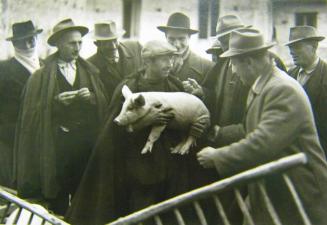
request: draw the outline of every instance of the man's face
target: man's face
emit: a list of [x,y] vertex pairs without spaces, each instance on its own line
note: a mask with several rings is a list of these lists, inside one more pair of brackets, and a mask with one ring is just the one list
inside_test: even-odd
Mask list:
[[98,48],[98,52],[99,51],[106,56],[110,58],[114,58],[116,55],[117,50],[118,52],[118,46],[119,44],[117,39],[112,39],[114,40],[107,40],[99,41],[99,40],[95,42],[95,43]]
[[314,48],[312,42],[300,41],[293,44],[289,45],[290,53],[292,57],[294,64],[303,68],[309,66],[314,58],[315,53],[316,49]]
[[69,31],[65,33],[64,33],[60,39],[58,40],[57,45],[59,53],[61,59],[67,62],[69,62],[73,60],[78,58],[82,43],[82,36],[80,32],[78,31]]
[[179,30],[175,30],[171,29],[173,30],[167,30],[166,33],[166,37],[168,42],[172,45],[176,47],[178,51],[178,53],[184,53],[189,46],[189,42],[190,36],[186,31]]
[[13,43],[14,47],[19,49],[26,50],[33,49],[36,45],[36,41],[37,37],[35,36],[30,36],[32,37],[27,37],[22,39],[16,40],[13,41]]
[[252,86],[255,81],[257,77],[257,73],[256,75],[253,68],[253,60],[250,58],[245,58],[241,56],[237,57],[232,57],[231,59],[232,69],[233,73],[235,73],[239,76],[242,83],[247,86]]
[[162,56],[157,56],[149,60],[148,67],[148,68],[150,71],[152,76],[159,77],[163,78],[168,76],[172,68],[173,58],[171,55],[164,55]]
[[229,48],[229,46],[230,34],[225,34],[227,35],[224,35],[220,37],[218,37],[218,39],[224,52],[228,50]]

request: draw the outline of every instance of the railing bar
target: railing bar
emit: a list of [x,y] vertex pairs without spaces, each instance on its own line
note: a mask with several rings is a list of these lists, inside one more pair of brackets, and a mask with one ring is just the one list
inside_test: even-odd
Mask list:
[[7,216],[7,214],[9,211],[11,204],[11,202],[8,202],[6,208],[7,209],[5,209],[0,222],[2,224],[4,224],[6,216]]
[[45,225],[46,220],[44,219],[42,219],[42,221],[41,225]]
[[7,192],[0,188],[0,197],[22,208],[32,212],[39,217],[44,219],[48,222],[54,224],[67,224],[66,222],[60,219],[55,217],[49,213],[47,212],[48,213],[43,212],[36,208],[31,204]]
[[13,224],[17,224],[17,223],[22,211],[22,209],[20,206],[18,209],[17,215],[16,213],[15,218]]
[[277,213],[276,212],[268,195],[266,190],[265,185],[263,181],[260,181],[256,183],[259,185],[260,194],[261,193],[263,197],[269,213],[272,219],[274,224],[277,225],[282,225],[282,224]]
[[244,201],[239,190],[236,187],[234,190],[236,198],[241,210],[242,210],[244,217],[249,225],[254,225],[254,222],[249,212],[245,202]]
[[161,216],[156,215],[158,216],[155,216],[154,218],[156,225],[163,225],[162,221],[160,217]]
[[213,198],[214,201],[219,214],[221,217],[223,221],[224,225],[231,225],[227,217],[222,204],[218,196],[216,195],[214,195]]
[[141,222],[139,223],[137,224],[139,225],[143,225],[143,223]]
[[31,212],[28,223],[29,224],[33,223],[32,222],[33,216],[34,218],[34,213]]
[[185,225],[184,219],[183,218],[179,210],[178,209],[174,209],[174,213],[176,217],[178,224],[179,225]]
[[198,201],[195,201],[193,204],[194,207],[198,217],[201,225],[208,225],[208,224],[205,217],[204,213],[201,207],[201,206]]
[[284,172],[283,177],[283,178],[291,193],[295,203],[297,207],[303,221],[305,225],[312,225],[312,224],[309,219],[306,213],[299,197],[292,182],[288,176]]

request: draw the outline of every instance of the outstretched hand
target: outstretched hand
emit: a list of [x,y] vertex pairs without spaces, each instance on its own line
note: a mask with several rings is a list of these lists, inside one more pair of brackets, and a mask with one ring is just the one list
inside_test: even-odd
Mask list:
[[184,90],[189,93],[195,95],[199,97],[202,97],[204,95],[202,87],[197,83],[197,81],[191,78],[186,79],[188,80],[182,82],[183,84]]
[[213,158],[214,156],[215,151],[217,151],[217,149],[210,147],[206,147],[201,150],[201,151],[197,153],[197,159],[201,166],[203,166],[205,168],[213,168],[215,166]]

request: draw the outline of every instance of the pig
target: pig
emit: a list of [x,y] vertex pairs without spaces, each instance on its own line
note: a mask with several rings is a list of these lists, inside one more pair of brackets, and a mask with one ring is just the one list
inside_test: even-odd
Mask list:
[[129,132],[133,132],[135,127],[141,128],[148,115],[156,112],[161,109],[171,109],[174,116],[166,125],[153,125],[145,145],[141,152],[143,154],[151,152],[154,144],[159,138],[163,130],[167,127],[173,129],[189,131],[189,135],[181,141],[178,145],[171,149],[172,153],[182,154],[187,154],[192,146],[196,144],[196,138],[199,137],[210,124],[210,115],[208,110],[202,101],[196,96],[183,92],[146,92],[132,93],[128,86],[124,85],[122,88],[122,93],[125,99],[120,113],[114,120],[119,126],[126,126]]

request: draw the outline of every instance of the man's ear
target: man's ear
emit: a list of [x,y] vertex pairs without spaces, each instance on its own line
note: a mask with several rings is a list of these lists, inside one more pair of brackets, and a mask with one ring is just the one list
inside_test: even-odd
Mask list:
[[140,95],[137,95],[137,97],[133,99],[133,105],[137,107],[141,107],[145,105],[145,99],[143,95],[142,94],[138,94]]
[[125,99],[126,99],[133,94],[127,85],[124,85],[122,88],[122,93]]

